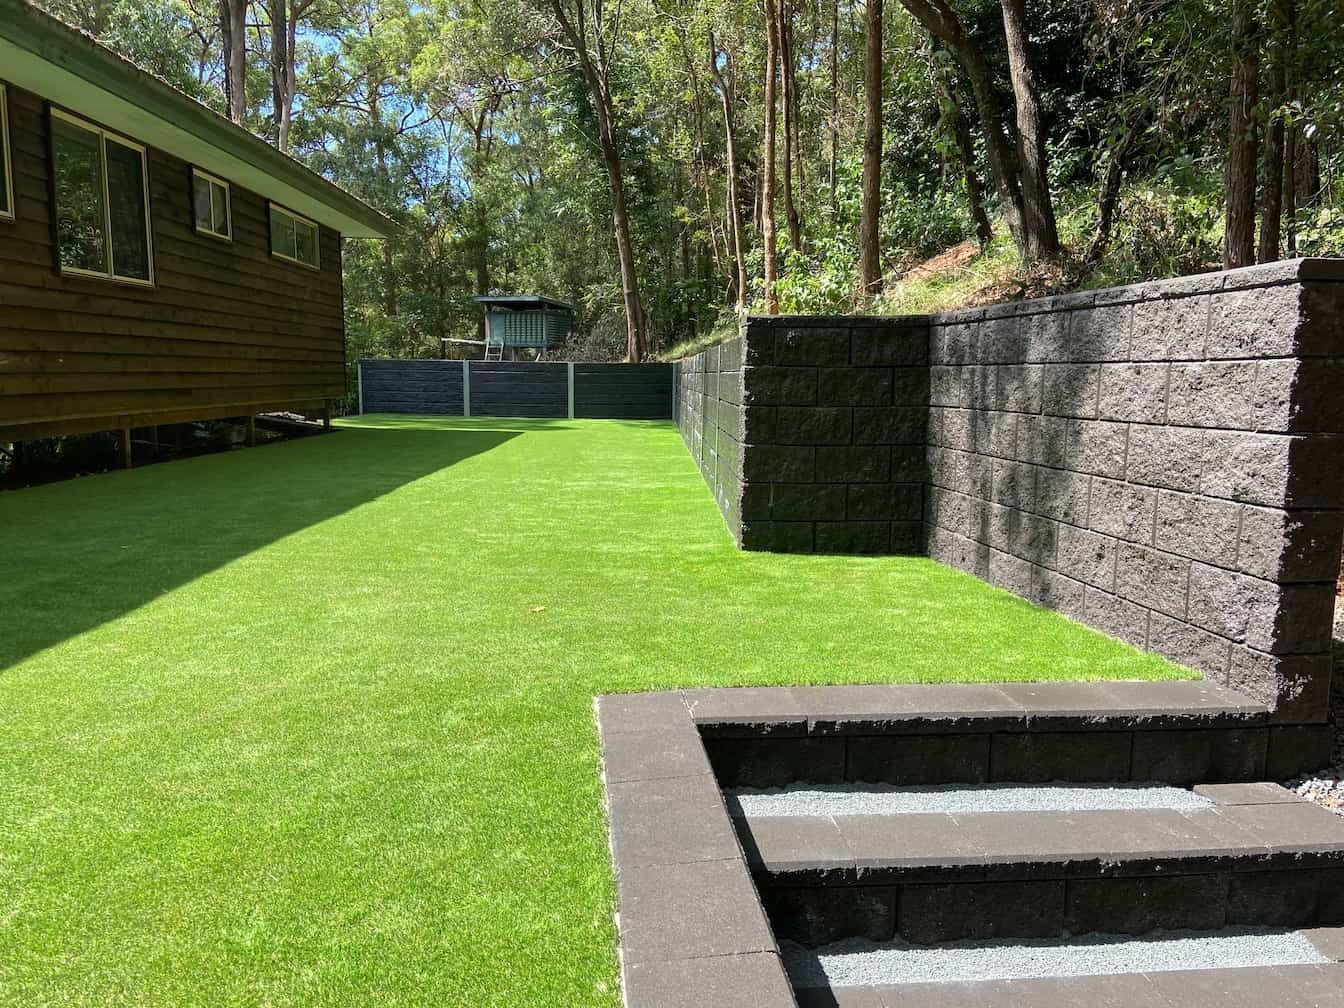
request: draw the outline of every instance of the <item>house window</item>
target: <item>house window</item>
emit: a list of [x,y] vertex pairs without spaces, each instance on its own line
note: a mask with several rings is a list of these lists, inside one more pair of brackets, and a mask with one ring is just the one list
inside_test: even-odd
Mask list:
[[226,240],[232,240],[231,219],[231,195],[228,183],[194,168],[192,172],[194,220],[196,233]]
[[273,256],[315,269],[319,268],[318,227],[314,222],[294,214],[272,203],[270,209],[270,225],[271,251]]
[[12,161],[10,145],[6,87],[0,82],[0,219],[13,220],[15,216],[12,176]]
[[53,109],[51,123],[59,261],[62,272],[144,284],[153,283],[145,148]]

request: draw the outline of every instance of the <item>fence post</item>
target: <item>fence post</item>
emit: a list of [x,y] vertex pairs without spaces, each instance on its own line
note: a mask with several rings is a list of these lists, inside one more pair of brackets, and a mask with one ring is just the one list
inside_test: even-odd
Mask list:
[[574,419],[575,415],[575,373],[574,364],[572,361],[567,363],[568,381],[568,419]]
[[362,381],[362,370],[363,360],[356,360],[358,399],[358,414],[364,415],[364,397]]
[[462,362],[463,376],[463,415],[466,419],[471,417],[470,367],[470,361],[464,358]]

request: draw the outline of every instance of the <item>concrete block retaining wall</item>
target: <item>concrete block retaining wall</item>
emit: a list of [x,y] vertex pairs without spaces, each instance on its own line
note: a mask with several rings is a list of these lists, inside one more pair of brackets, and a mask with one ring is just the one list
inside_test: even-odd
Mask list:
[[699,466],[736,541],[745,548],[754,548],[743,543],[741,515],[743,439],[745,418],[743,403],[743,340],[739,338],[676,362],[674,376],[674,415],[688,450]]
[[[739,430],[741,542],[744,548],[826,552],[902,552],[913,548],[1103,631],[1184,664],[1272,706],[1280,723],[1321,723],[1327,708],[1334,594],[1344,527],[1344,262],[1305,260],[926,317],[879,320],[845,318],[751,320],[742,341],[741,404],[727,422]],[[874,500],[890,534],[872,527]],[[884,446],[890,470],[883,470],[874,446]]]

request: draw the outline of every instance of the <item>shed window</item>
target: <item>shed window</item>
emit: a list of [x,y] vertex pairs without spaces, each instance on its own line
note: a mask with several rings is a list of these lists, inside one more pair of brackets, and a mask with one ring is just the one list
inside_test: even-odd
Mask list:
[[231,195],[228,183],[193,168],[192,174],[194,218],[195,228],[198,233],[226,240],[232,240],[231,219]]
[[12,176],[12,160],[10,148],[7,95],[5,86],[0,82],[0,219],[13,220],[15,215]]
[[270,223],[271,251],[274,256],[315,269],[319,268],[318,227],[314,222],[296,215],[276,205],[270,204]]
[[52,143],[56,196],[57,233],[60,265],[62,272],[149,284],[153,278],[149,223],[146,155],[143,147],[62,113],[52,111]]

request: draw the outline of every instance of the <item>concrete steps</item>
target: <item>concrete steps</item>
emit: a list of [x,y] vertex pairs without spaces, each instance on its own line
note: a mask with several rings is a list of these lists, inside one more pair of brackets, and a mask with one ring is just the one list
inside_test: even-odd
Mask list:
[[852,938],[925,944],[972,939],[1039,939],[1092,933],[1139,934],[1157,930],[1344,925],[1344,820],[1271,784],[1204,788],[1207,808],[1190,811],[1163,810],[827,816],[772,816],[735,819],[744,850],[777,938],[811,946]]

